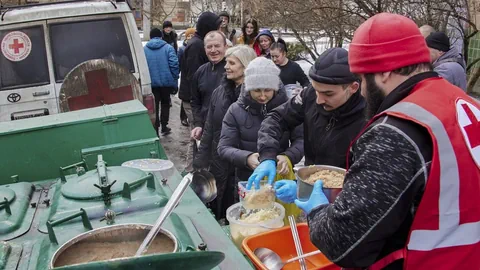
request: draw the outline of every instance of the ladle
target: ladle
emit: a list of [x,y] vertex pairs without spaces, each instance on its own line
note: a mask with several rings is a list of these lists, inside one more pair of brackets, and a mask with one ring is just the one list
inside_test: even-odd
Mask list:
[[140,246],[135,255],[136,257],[142,255],[148,248],[153,240],[156,236],[160,230],[161,226],[168,217],[179,202],[192,180],[191,178],[183,178],[182,180],[175,190],[171,197],[168,201],[166,205],[163,209],[159,217],[154,225]]
[[302,255],[288,260],[284,262],[283,262],[278,254],[271,250],[267,248],[257,248],[254,252],[254,253],[264,265],[268,270],[279,270],[281,269],[287,264],[304,258],[316,255],[322,253],[320,252],[322,251],[318,250],[308,253]]

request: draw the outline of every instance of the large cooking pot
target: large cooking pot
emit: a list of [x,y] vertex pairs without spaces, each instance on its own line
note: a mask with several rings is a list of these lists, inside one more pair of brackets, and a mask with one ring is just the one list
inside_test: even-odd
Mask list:
[[[346,174],[346,170],[342,168],[333,166],[323,165],[313,165],[309,166],[306,166],[295,168],[295,173],[297,180],[297,198],[302,201],[307,201],[310,197],[313,190],[313,185],[305,182],[304,180],[308,179],[308,177],[318,171],[323,170],[328,170],[335,171],[341,173],[345,175]],[[341,192],[342,188],[323,188],[323,192],[331,204],[340,192]]]
[[[100,228],[83,233],[73,238],[61,246],[55,253],[50,261],[49,268],[82,264],[99,261],[116,262],[133,256],[152,227],[152,225],[144,224],[123,224]],[[167,230],[161,229],[145,254],[172,253],[178,251],[178,243],[174,235]]]

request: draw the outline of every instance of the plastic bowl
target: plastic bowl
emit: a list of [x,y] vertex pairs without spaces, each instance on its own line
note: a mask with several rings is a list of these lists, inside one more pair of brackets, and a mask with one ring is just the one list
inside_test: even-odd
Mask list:
[[[252,186],[252,190],[247,190],[246,186],[247,186],[248,181],[240,181],[238,184],[238,190],[239,200],[242,205],[247,209],[254,209],[244,205],[244,199],[248,193],[253,192],[255,192]],[[263,204],[261,208],[272,208],[274,205],[274,201],[275,199],[270,203]],[[261,189],[264,185],[268,184],[268,181],[267,180],[264,180],[260,181],[260,187]]]
[[[303,181],[314,173],[321,170],[330,170],[335,171],[341,173],[345,175],[346,174],[346,170],[342,168],[333,166],[323,165],[312,165],[310,166],[301,167],[296,171],[297,185],[297,198],[302,201],[305,201],[309,199],[311,194],[313,190],[313,185],[307,183]],[[330,203],[332,203],[340,192],[341,192],[342,188],[323,188],[323,191]]]
[[[274,203],[274,207],[280,210],[280,214],[277,218],[265,221],[257,224],[245,223],[239,220],[241,212],[243,207],[241,203],[236,203],[228,208],[226,213],[226,217],[229,222],[230,226],[230,232],[233,240],[236,246],[241,250],[243,240],[247,237],[253,235],[272,230],[273,229],[283,227],[284,225],[285,210],[283,206],[278,203]],[[266,226],[265,228],[258,225],[260,225]],[[272,229],[266,228],[269,227]]]

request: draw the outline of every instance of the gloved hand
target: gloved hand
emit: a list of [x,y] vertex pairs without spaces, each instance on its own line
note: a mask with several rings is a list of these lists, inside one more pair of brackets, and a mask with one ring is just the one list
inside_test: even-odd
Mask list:
[[278,199],[285,203],[293,203],[297,197],[296,193],[297,191],[297,186],[296,181],[292,180],[280,180],[275,182],[274,187],[276,195]]
[[295,204],[301,209],[308,215],[311,211],[313,209],[318,206],[326,204],[330,203],[329,202],[327,198],[323,192],[323,181],[319,180],[314,183],[314,187],[312,192],[308,201],[301,201],[297,199],[295,199]]
[[276,162],[273,160],[264,160],[264,161],[260,163],[249,178],[248,181],[247,186],[247,190],[251,189],[253,182],[255,185],[255,189],[258,190],[260,189],[260,181],[266,176],[268,176],[268,184],[272,184],[275,178],[276,174]]

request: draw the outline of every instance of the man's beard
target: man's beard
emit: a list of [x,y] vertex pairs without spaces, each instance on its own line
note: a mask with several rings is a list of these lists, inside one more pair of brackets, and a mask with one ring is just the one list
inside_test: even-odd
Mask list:
[[366,87],[366,100],[367,104],[366,113],[367,118],[370,119],[377,114],[378,111],[385,98],[385,95],[382,90],[376,83],[373,74],[367,74],[365,75]]

